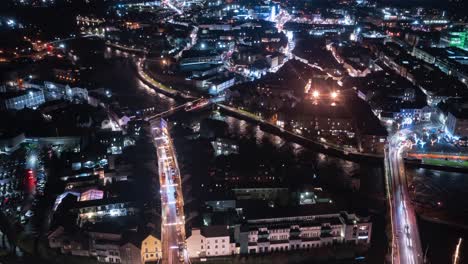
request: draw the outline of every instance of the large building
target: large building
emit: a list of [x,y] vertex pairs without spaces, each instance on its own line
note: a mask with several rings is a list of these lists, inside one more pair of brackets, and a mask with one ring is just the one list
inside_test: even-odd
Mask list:
[[227,156],[233,154],[238,154],[239,152],[239,146],[235,143],[237,142],[228,139],[222,138],[217,138],[216,140],[211,142],[211,144],[213,148],[215,156],[223,155]]
[[309,131],[318,135],[330,134],[335,135],[339,133],[343,133],[354,134],[355,130],[355,123],[354,125],[352,114],[342,106],[332,106],[328,104],[320,104],[316,105],[309,105],[296,113],[295,112],[281,113],[278,114],[277,125],[282,126],[288,125],[296,131],[298,130],[303,131]]
[[151,235],[147,236],[142,243],[143,233],[129,232],[124,232],[124,234],[103,232],[84,232],[80,234],[66,232],[62,226],[60,226],[49,234],[47,238],[49,243],[49,247],[53,249],[59,249],[62,253],[79,256],[94,257],[99,263],[112,263],[135,264],[144,264],[145,260],[157,262],[161,257],[160,252],[158,258],[141,255],[141,249],[140,245],[144,247],[143,252],[147,250],[154,250],[155,245],[159,245],[160,250],[160,242],[156,243],[150,239]]
[[209,227],[196,228],[192,229],[192,235],[186,239],[189,257],[193,258],[204,257],[224,256],[237,254],[237,252],[235,243],[231,242],[229,230],[227,226],[207,226]]
[[78,215],[78,225],[82,226],[87,223],[95,223],[99,222],[108,221],[113,218],[136,215],[137,208],[132,205],[131,203],[123,201],[118,201],[114,199],[101,199],[99,200],[93,200],[78,202],[76,208]]
[[441,36],[441,46],[446,47],[455,47],[463,49],[468,49],[468,28],[464,26],[453,26],[448,29],[445,33],[445,34]]
[[192,79],[196,87],[203,92],[207,92],[212,95],[216,95],[220,93],[228,88],[232,87],[235,83],[236,78],[234,74],[225,72],[209,76],[204,76]]
[[447,48],[431,48],[413,47],[413,56],[424,61],[428,63],[433,64],[439,68],[445,74],[453,76],[463,83],[463,84],[468,85],[468,49],[464,50],[460,48],[453,47]]
[[[354,214],[349,214],[345,212],[329,214],[276,217],[270,218],[265,216],[254,219],[249,219],[240,234],[240,253],[260,253],[314,248],[339,243],[356,243],[369,244],[370,242],[372,224],[365,218],[360,218]],[[249,241],[246,244],[245,240]]]
[[372,225],[369,219],[345,212],[333,213],[311,214],[306,213],[300,214],[284,214],[273,216],[259,208],[253,215],[247,214],[245,222],[231,227],[219,225],[207,226],[192,229],[192,235],[187,238],[187,250],[191,258],[201,258],[242,254],[252,254],[296,250],[302,250],[343,243],[348,243],[366,245],[370,244]]
[[212,51],[203,50],[197,51],[199,50],[190,50],[188,51],[184,51],[179,63],[182,70],[189,67],[196,65],[209,64],[221,64],[222,62],[222,58],[220,54]]
[[26,108],[35,108],[39,106],[45,102],[44,94],[42,90],[32,88],[32,89],[23,90],[12,92],[8,92],[0,94],[0,109],[9,110],[20,110]]
[[447,117],[446,123],[445,123],[447,131],[452,135],[458,137],[464,137],[468,136],[468,114],[467,109],[451,109],[453,110],[449,110]]

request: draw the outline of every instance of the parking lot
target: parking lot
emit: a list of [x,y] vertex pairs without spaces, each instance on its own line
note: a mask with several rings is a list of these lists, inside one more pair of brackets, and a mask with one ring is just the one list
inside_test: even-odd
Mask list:
[[34,209],[38,198],[43,195],[46,182],[46,173],[44,168],[44,164],[42,160],[43,156],[37,146],[25,145],[9,155],[2,155],[0,158],[0,209],[12,222],[26,225],[34,215]]

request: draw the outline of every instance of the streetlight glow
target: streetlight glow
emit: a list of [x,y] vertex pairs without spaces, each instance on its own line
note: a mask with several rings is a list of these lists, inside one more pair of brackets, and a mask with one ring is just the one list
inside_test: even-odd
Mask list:
[[338,93],[335,91],[334,90],[331,94],[331,96],[334,100],[335,99],[338,97]]
[[318,98],[319,96],[319,92],[316,90],[314,90],[312,94],[314,98]]

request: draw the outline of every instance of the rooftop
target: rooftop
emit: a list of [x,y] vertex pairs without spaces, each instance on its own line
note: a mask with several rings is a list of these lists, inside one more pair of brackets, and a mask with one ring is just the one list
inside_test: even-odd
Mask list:
[[229,236],[229,231],[227,226],[223,225],[215,225],[211,226],[203,227],[201,229],[201,234],[206,237],[220,237]]
[[15,91],[11,91],[3,93],[0,93],[0,98],[3,99],[10,99],[25,95],[29,93],[30,92],[36,93],[37,92],[41,92],[41,90],[35,88],[32,88],[28,89]]

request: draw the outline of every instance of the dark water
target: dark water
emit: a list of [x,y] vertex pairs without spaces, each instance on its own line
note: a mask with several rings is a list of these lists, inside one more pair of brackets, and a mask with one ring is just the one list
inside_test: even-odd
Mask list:
[[136,74],[135,59],[133,55],[123,52],[105,47],[102,41],[94,40],[80,39],[69,43],[69,50],[73,50],[77,57],[76,64],[83,65],[88,69],[84,70],[84,78],[91,83],[94,88],[103,88],[111,90],[113,95],[121,106],[130,108],[139,109],[150,107],[155,107],[155,111],[164,111],[177,104],[173,99],[161,94],[156,93],[146,85],[139,80]]
[[375,196],[384,195],[383,172],[383,168],[378,164],[373,164],[357,163],[330,156],[320,153],[312,152],[298,144],[286,141],[280,137],[261,130],[259,126],[251,124],[245,121],[233,117],[225,116],[224,119],[228,125],[229,132],[240,137],[254,137],[257,144],[267,141],[271,142],[275,147],[281,150],[286,149],[302,164],[310,164],[310,173],[300,180],[305,183],[315,183],[311,180],[316,176],[316,183],[328,185],[328,188],[337,191],[349,189],[353,179],[360,180],[361,192],[368,194],[370,196]]
[[468,263],[468,230],[447,226],[447,225],[431,223],[423,220],[420,220],[418,224],[423,248],[424,252],[427,252],[426,256],[428,263],[434,264],[445,263],[453,263],[453,256],[455,252],[456,246],[460,238],[462,238],[462,242],[459,251],[459,264]]
[[415,200],[420,203],[426,206],[436,206],[437,203],[440,203],[439,207],[445,211],[457,216],[459,218],[466,219],[468,225],[468,199],[466,199],[468,192],[468,174],[462,173],[433,170],[420,168],[419,169],[409,168],[407,173],[413,184],[415,189]]
[[[428,207],[440,207],[444,212],[448,212],[452,218],[456,219],[459,223],[463,223],[468,226],[468,188],[468,174],[424,169],[407,168],[407,174],[415,187],[415,200],[419,203]],[[423,249],[427,251],[427,258],[430,263],[453,263],[453,256],[458,239],[462,238],[460,250],[460,261],[457,263],[468,263],[468,230],[420,220],[419,225]],[[441,206],[436,205],[440,202]]]

